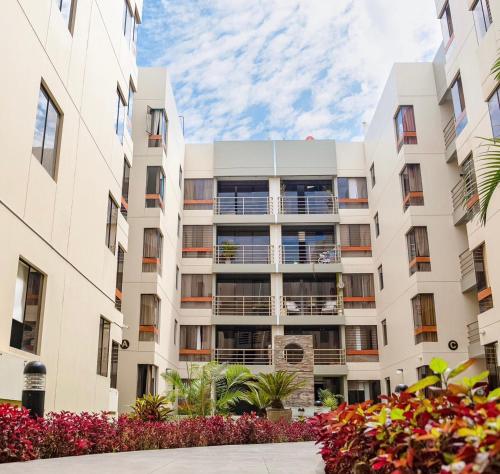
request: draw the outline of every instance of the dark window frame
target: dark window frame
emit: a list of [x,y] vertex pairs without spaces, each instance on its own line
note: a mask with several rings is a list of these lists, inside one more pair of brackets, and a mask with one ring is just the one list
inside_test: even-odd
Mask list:
[[[104,377],[108,377],[111,342],[111,322],[102,316],[100,316],[99,329],[98,341],[97,358],[97,374]],[[107,338],[107,341],[104,339]]]

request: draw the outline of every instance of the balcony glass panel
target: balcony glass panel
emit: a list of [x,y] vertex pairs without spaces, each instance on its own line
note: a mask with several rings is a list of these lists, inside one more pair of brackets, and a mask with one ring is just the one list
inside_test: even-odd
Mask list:
[[290,264],[305,263],[335,263],[339,261],[340,256],[337,244],[336,246],[335,226],[309,227],[282,227],[282,238],[281,259],[282,263]]
[[270,326],[216,326],[216,340],[215,359],[222,363],[253,365],[270,365],[272,362],[272,355],[271,330]]
[[217,200],[216,213],[226,215],[236,215],[269,214],[270,210],[269,201],[269,185],[268,181],[219,181],[217,184]]
[[332,214],[335,210],[333,195],[333,184],[332,180],[311,180],[307,181],[289,180],[283,180],[281,184],[281,201],[280,212],[284,214]]
[[271,262],[269,228],[248,228],[218,227],[217,233],[216,263],[265,264]]

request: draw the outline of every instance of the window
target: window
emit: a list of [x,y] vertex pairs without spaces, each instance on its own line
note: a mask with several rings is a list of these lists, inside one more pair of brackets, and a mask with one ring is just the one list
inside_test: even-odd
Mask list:
[[398,153],[403,145],[414,145],[418,143],[417,138],[416,126],[413,106],[409,105],[407,106],[400,106],[396,114],[395,119],[397,142]]
[[384,288],[383,270],[383,266],[381,264],[378,268],[378,272],[379,284],[380,290],[383,290]]
[[122,181],[122,193],[120,211],[124,218],[127,219],[128,213],[128,205],[129,191],[130,171],[131,167],[127,159],[125,157],[124,162]]
[[125,253],[121,246],[118,246],[117,263],[116,283],[115,298],[115,308],[121,311],[123,298],[122,292],[123,286],[123,279],[124,257]]
[[454,32],[453,25],[449,3],[447,1],[443,9],[440,17],[443,36],[444,45],[446,50],[448,49],[453,41],[454,37]]
[[117,88],[117,99],[116,114],[115,129],[116,133],[119,138],[121,143],[123,143],[124,125],[125,120],[126,110],[125,100],[119,88]]
[[486,368],[489,372],[488,379],[488,383],[491,390],[500,387],[500,368],[497,361],[497,353],[498,343],[494,342],[484,346],[485,350],[485,356]]
[[150,229],[144,229],[143,256],[142,272],[156,272],[161,275],[162,269],[162,257],[163,237],[159,229],[154,228]]
[[138,364],[138,368],[137,387],[136,395],[138,398],[148,394],[155,395],[157,394],[157,387],[158,367],[153,365],[145,364]]
[[175,282],[175,286],[176,290],[178,289],[179,271],[179,267],[177,266],[176,266]]
[[166,113],[164,109],[152,109],[148,106],[147,113],[147,132],[149,136],[148,141],[148,146],[155,148],[162,147],[166,148],[167,144],[168,125],[168,121]]
[[43,85],[40,87],[35,126],[35,130],[32,148],[32,153],[42,165],[52,178],[55,178],[59,136],[61,119],[62,115],[47,91]]
[[212,256],[213,242],[213,227],[210,225],[183,225],[183,245],[182,254],[183,258],[209,258]]
[[344,257],[362,257],[366,256],[368,257],[372,255],[370,228],[370,224],[340,224],[340,231],[341,251]]
[[182,188],[183,174],[183,170],[181,165],[179,168],[179,188],[183,189]]
[[180,214],[178,214],[177,227],[177,234],[178,238],[180,236],[181,226],[181,218]]
[[110,376],[110,388],[115,389],[117,388],[118,362],[119,354],[119,345],[117,341],[112,341],[111,357]]
[[488,262],[486,256],[485,246],[484,243],[473,250],[474,268],[475,269],[477,293],[477,298],[479,305],[479,312],[482,313],[492,308],[493,308],[493,301],[491,288],[488,275]]
[[74,15],[76,8],[76,0],[55,0],[56,4],[60,10],[63,18],[68,28],[71,33],[73,32],[74,20]]
[[478,39],[482,39],[485,35],[492,23],[492,18],[490,4],[490,0],[478,0],[472,8],[476,30],[477,35]]
[[174,329],[173,340],[175,346],[177,342],[178,321],[175,318],[174,323]]
[[490,98],[488,102],[489,111],[491,120],[493,136],[495,138],[500,138],[500,88],[499,86]]
[[378,352],[377,326],[373,325],[358,325],[354,326],[345,326],[346,350],[347,362],[363,362],[378,361],[379,357]]
[[135,45],[137,21],[127,0],[124,0],[123,30],[126,41],[130,48],[133,44]]
[[414,323],[415,344],[423,342],[438,342],[435,308],[434,301],[434,294],[418,294],[411,300]]
[[455,127],[457,135],[460,134],[467,124],[468,122],[466,111],[464,94],[463,89],[462,80],[459,74],[453,83],[452,82],[451,88],[451,92],[453,104],[455,119]]
[[366,178],[345,178],[341,177],[337,179],[339,199],[338,200],[340,209],[355,209],[368,208],[368,196]]
[[185,325],[180,325],[180,338],[179,359],[180,361],[203,362],[209,362],[211,358],[211,338],[212,328],[211,326]]
[[97,359],[97,374],[106,377],[108,376],[108,370],[110,342],[110,322],[101,316],[100,318]]
[[387,395],[391,395],[392,391],[391,386],[391,381],[390,377],[386,377],[385,380],[386,393]]
[[154,294],[141,294],[140,305],[140,312],[139,341],[144,341],[148,342],[151,341],[158,342],[159,330],[160,308],[160,300],[158,296]]
[[357,403],[361,403],[367,400],[372,400],[377,401],[380,394],[380,380],[371,380],[367,381],[357,380],[348,380],[348,403],[351,404]]
[[212,274],[183,274],[181,277],[181,308],[211,308],[212,304]]
[[387,327],[387,323],[386,319],[385,319],[381,321],[382,333],[383,345],[386,346],[388,345],[388,338]]
[[134,100],[135,88],[133,83],[131,79],[129,82],[129,90],[127,108],[127,114],[126,118],[127,124],[127,130],[130,136],[132,135],[132,130],[133,108]]
[[375,308],[375,296],[373,274],[343,274],[342,279],[344,286],[343,290],[344,300],[344,308],[349,309],[358,308],[362,309]]
[[105,241],[106,245],[114,255],[116,247],[117,228],[118,210],[118,206],[111,195],[109,195],[108,198],[107,219],[106,222],[106,236]]
[[406,235],[409,264],[409,270],[411,276],[416,272],[426,272],[431,271],[431,263],[428,239],[427,228],[423,226],[416,227],[412,227]]
[[148,166],[146,174],[146,187],[145,204],[146,208],[160,208],[164,211],[164,198],[165,176],[163,169],[159,166]]
[[21,350],[35,354],[39,353],[39,330],[41,323],[42,294],[44,282],[44,275],[26,263],[20,260],[18,264],[18,268],[15,287],[14,304],[12,316],[12,321],[10,341],[10,346]]
[[374,164],[373,162],[370,168],[371,185],[373,189],[374,185],[375,187],[376,182],[375,171]]
[[380,235],[380,231],[379,218],[378,211],[374,216],[374,224],[376,237],[378,237]]
[[403,208],[405,212],[410,206],[420,206],[424,205],[423,189],[421,175],[420,164],[406,164],[400,174],[401,183],[403,199]]
[[186,179],[184,189],[184,209],[189,210],[208,210],[213,208],[213,179]]

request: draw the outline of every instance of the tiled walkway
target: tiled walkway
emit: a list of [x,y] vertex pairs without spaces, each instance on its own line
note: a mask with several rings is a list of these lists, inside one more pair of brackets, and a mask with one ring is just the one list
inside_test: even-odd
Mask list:
[[318,448],[312,443],[284,443],[278,444],[223,446],[119,453],[74,457],[0,465],[0,474],[58,474],[62,473],[77,474],[127,474],[132,473],[151,474],[213,474],[318,474],[324,472],[320,458],[317,454]]

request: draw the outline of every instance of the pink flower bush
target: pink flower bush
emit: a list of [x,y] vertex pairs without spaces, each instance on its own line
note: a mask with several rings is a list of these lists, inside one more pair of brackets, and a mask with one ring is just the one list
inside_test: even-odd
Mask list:
[[109,417],[105,413],[99,414],[62,412],[49,414],[46,418],[34,420],[30,418],[27,410],[7,405],[0,405],[0,463],[46,458],[127,451],[236,444],[249,444],[310,441],[314,439],[312,426],[305,422],[273,422],[253,415],[245,415],[235,420],[221,416],[190,418],[165,422],[145,422],[125,416],[120,416],[117,420]]

